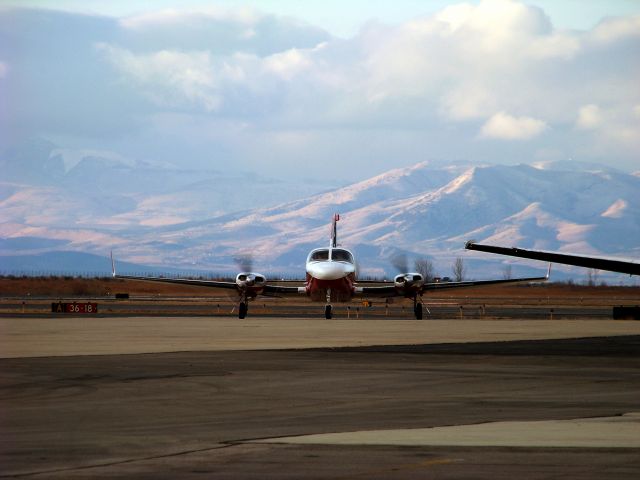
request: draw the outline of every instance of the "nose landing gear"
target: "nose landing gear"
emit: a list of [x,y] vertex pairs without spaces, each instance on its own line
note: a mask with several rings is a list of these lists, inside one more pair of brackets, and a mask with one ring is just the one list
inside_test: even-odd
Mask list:
[[326,300],[327,304],[325,306],[325,319],[331,319],[332,317],[332,305],[330,304],[331,298],[331,290],[329,287],[326,292]]

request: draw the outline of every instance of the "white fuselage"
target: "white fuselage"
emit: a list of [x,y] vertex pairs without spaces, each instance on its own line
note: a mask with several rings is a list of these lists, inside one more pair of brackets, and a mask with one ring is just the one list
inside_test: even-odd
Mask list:
[[333,247],[313,249],[309,254],[306,263],[306,292],[313,300],[323,301],[330,297],[333,301],[349,301],[355,292],[355,279],[356,267],[354,258],[352,253],[346,249]]

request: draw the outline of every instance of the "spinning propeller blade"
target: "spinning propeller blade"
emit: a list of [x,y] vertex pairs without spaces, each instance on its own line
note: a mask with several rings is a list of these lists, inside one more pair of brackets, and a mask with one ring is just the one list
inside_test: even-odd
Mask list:
[[396,254],[391,260],[392,264],[399,274],[403,273],[407,273],[409,270],[408,264],[408,260],[406,254]]
[[251,272],[253,268],[253,257],[249,253],[245,255],[240,255],[235,257],[234,260],[239,269],[243,272]]

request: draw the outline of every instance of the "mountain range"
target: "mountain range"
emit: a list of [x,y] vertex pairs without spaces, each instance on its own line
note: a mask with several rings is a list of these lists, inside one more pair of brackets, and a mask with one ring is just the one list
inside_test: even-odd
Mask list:
[[[356,253],[362,275],[382,276],[394,274],[390,259],[402,252],[410,258],[431,258],[438,273],[449,276],[454,258],[463,256],[470,278],[493,277],[513,261],[514,274],[529,274],[545,267],[539,263],[518,261],[463,250],[464,242],[469,239],[502,245],[636,258],[640,258],[640,173],[629,174],[600,165],[560,162],[530,165],[434,165],[426,162],[388,172],[347,186],[305,182],[288,182],[235,172],[184,171],[172,166],[135,162],[102,152],[88,152],[72,155],[45,141],[33,141],[19,150],[5,153],[0,164],[4,173],[0,186],[0,270],[7,271],[24,262],[25,270],[38,270],[36,258],[46,258],[46,270],[67,269],[70,258],[57,252],[74,252],[104,256],[113,249],[117,258],[132,263],[126,268],[144,271],[144,267],[219,272],[235,271],[234,256],[251,254],[257,270],[285,275],[300,275],[308,249],[328,242],[329,220],[334,212],[340,212],[339,242]],[[585,275],[581,269],[559,268],[576,276]],[[80,262],[75,270],[84,271]]]

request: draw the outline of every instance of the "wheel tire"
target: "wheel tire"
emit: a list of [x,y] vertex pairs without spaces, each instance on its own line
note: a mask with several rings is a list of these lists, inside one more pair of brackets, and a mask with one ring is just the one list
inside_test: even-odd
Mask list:
[[332,306],[330,305],[326,305],[325,308],[325,319],[331,319],[332,317]]
[[248,307],[246,303],[242,302],[240,302],[238,310],[238,318],[240,319],[244,319],[246,316],[248,311]]
[[415,316],[416,319],[419,320],[423,319],[423,307],[422,303],[417,303],[414,310]]

